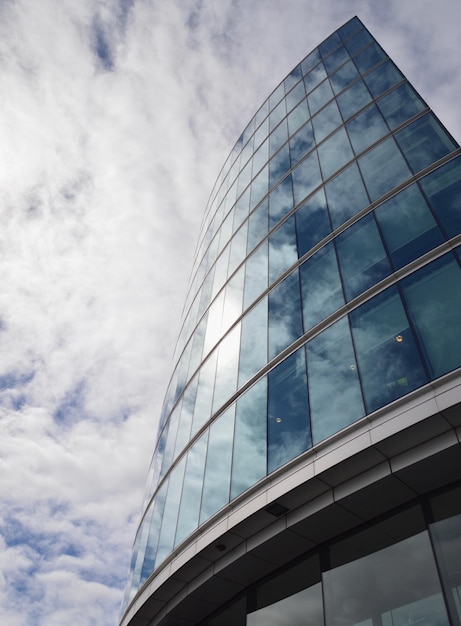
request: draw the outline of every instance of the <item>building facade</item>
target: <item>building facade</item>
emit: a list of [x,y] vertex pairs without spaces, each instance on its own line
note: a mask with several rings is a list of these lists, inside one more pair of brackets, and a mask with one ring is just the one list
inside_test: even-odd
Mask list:
[[166,396],[129,575],[121,622],[122,626],[191,625],[215,626],[328,625],[390,626],[459,624],[461,617],[461,305],[461,149],[357,17],[353,18],[312,51],[276,88],[249,123],[230,154],[212,192],[202,226],[175,356],[176,364]]

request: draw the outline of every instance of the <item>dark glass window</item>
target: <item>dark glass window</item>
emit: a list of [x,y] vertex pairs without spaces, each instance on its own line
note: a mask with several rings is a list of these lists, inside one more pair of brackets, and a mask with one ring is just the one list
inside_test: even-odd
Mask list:
[[347,319],[343,318],[317,336],[307,344],[307,354],[308,380],[312,434],[314,445],[359,419],[365,414],[360,388],[352,343]]
[[325,180],[329,177],[346,163],[353,158],[353,154],[345,129],[341,128],[318,147],[318,151],[320,163],[322,169],[323,179]]
[[302,161],[292,172],[293,188],[294,199],[296,205],[300,202],[319,185],[320,185],[322,181],[316,152],[314,152]]
[[425,104],[408,83],[405,83],[400,86],[379,100],[378,105],[387,122],[392,130],[414,115],[427,108]]
[[304,98],[306,94],[303,79],[286,95],[286,106],[288,113]]
[[344,300],[335,252],[333,243],[329,243],[301,265],[300,268],[302,291],[304,330],[307,331],[343,305]]
[[382,137],[389,132],[388,128],[376,106],[373,104],[366,109],[349,122],[346,127],[348,131],[349,137],[355,153],[358,154],[366,149]]
[[390,274],[391,270],[384,247],[375,222],[373,215],[367,215],[349,228],[335,239],[342,277],[347,300],[352,299]]
[[400,268],[443,242],[444,238],[417,185],[413,184],[377,208],[375,214],[385,240],[395,268]]
[[404,79],[403,75],[401,73],[393,63],[392,61],[388,60],[365,77],[365,81],[373,96],[376,98],[390,88]]
[[359,165],[372,201],[376,200],[382,195],[402,182],[411,175],[410,171],[395,143],[394,139],[390,137],[382,143],[377,146],[363,156],[359,158]]
[[270,157],[272,157],[275,153],[288,139],[288,134],[287,123],[284,119],[271,134],[269,138],[269,145]]
[[235,405],[233,405],[210,426],[203,486],[200,515],[200,523],[204,522],[222,507],[228,503],[229,499],[230,482],[234,425]]
[[326,236],[331,232],[324,191],[321,189],[297,210],[295,214],[296,225],[298,246],[298,256],[301,257]]
[[303,334],[298,270],[295,270],[269,293],[269,359],[273,358],[294,341]]
[[356,163],[353,163],[325,186],[332,225],[335,229],[370,203],[361,177]]
[[449,237],[452,237],[461,232],[461,158],[458,157],[421,179],[420,183],[433,209]]
[[269,285],[291,266],[298,259],[296,239],[295,222],[293,215],[269,236]]
[[345,42],[345,45],[352,57],[354,55],[367,45],[373,40],[370,34],[366,30],[362,30],[349,40]]
[[286,115],[286,109],[285,100],[282,100],[272,111],[269,116],[270,131],[274,130],[279,123]]
[[341,40],[338,33],[336,32],[331,35],[323,42],[319,46],[318,48],[322,57],[326,56],[341,44]]
[[359,77],[357,69],[352,61],[348,61],[330,77],[330,81],[334,91],[336,95],[357,78]]
[[238,383],[239,387],[249,380],[257,371],[267,363],[268,310],[267,295],[247,314],[243,317],[242,322],[239,368]]
[[337,68],[344,63],[350,59],[349,54],[344,46],[338,48],[324,60],[324,65],[329,75]]
[[305,351],[302,348],[283,361],[268,374],[268,472],[271,472],[298,455],[311,446],[305,355]]
[[427,380],[405,312],[396,288],[392,287],[350,313],[350,317],[365,400],[368,412],[372,412],[424,384]]
[[308,102],[311,115],[313,115],[326,103],[333,98],[333,93],[330,85],[328,80],[326,80],[318,86],[314,91],[308,95]]
[[309,93],[317,87],[327,76],[326,72],[322,63],[320,63],[313,69],[304,77],[304,81],[305,89],[306,93]]
[[[461,562],[461,515],[456,515],[430,525],[430,531],[434,544],[435,551],[447,600],[453,615],[457,617],[458,622],[461,621],[461,583],[459,563]],[[457,494],[459,502],[459,494],[449,493],[452,501]]]
[[362,28],[362,25],[360,21],[357,17],[354,17],[350,20],[339,29],[338,32],[342,38],[344,40],[351,36]]
[[301,68],[304,75],[308,73],[311,69],[315,67],[320,60],[321,59],[320,54],[318,49],[314,49],[301,63]]
[[454,150],[457,146],[436,119],[431,112],[396,133],[395,137],[412,169],[415,173]]
[[461,353],[459,349],[461,342],[461,326],[459,322],[461,307],[461,270],[453,255],[447,254],[410,275],[401,282],[403,290],[411,316],[416,326],[416,331],[422,345],[424,354],[429,366],[432,377],[435,378],[461,365]]
[[288,93],[297,82],[301,79],[302,75],[301,67],[298,65],[293,69],[284,81],[285,93]]
[[332,101],[313,117],[312,122],[316,140],[317,144],[334,130],[341,125],[342,121],[336,102]]
[[373,42],[366,48],[354,58],[354,63],[355,62],[360,72],[363,73],[370,69],[386,57],[384,52],[376,42]]
[[291,162],[293,168],[303,156],[315,146],[312,126],[310,122],[308,122],[294,135],[291,138],[289,142]]
[[276,187],[271,192],[269,196],[269,229],[273,228],[293,207],[293,196],[291,175],[289,175]]
[[289,147],[286,143],[273,158],[269,162],[269,186],[270,188],[274,186],[280,178],[282,178],[290,168],[291,166]]
[[366,105],[372,100],[370,93],[362,80],[360,80],[338,96],[337,99],[338,104],[343,117],[346,120]]
[[267,379],[263,378],[238,399],[236,406],[235,429],[233,451],[231,486],[231,500],[265,476],[267,472],[267,443]]

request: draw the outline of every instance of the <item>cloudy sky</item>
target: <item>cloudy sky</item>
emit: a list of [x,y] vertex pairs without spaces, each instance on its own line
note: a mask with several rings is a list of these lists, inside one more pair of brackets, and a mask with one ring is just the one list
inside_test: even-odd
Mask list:
[[460,0],[157,0],[1,0],[0,13],[0,623],[10,626],[116,626],[162,398],[167,384],[198,228],[208,195],[226,155],[258,105],[302,57],[341,24],[357,13],[460,142],[461,138]]

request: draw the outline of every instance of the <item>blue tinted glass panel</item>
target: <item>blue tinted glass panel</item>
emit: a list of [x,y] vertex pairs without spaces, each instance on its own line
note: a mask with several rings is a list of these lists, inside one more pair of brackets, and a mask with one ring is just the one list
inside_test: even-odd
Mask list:
[[237,401],[236,412],[231,485],[231,499],[234,498],[266,475],[267,469],[267,379],[263,378],[251,388]]
[[314,146],[314,137],[311,123],[308,122],[294,135],[291,138],[289,142],[291,163],[291,166],[294,167],[302,157],[310,151]]
[[212,412],[217,411],[236,390],[237,384],[239,357],[240,333],[240,324],[237,324],[221,342],[218,349],[218,356],[216,369],[215,386],[214,390]]
[[379,100],[378,105],[383,115],[391,129],[395,128],[406,121],[408,119],[426,108],[425,104],[408,83],[405,83],[400,86]]
[[374,42],[370,45],[355,57],[354,60],[360,72],[363,73],[370,69],[386,57],[384,52],[376,42]]
[[229,498],[233,437],[234,431],[234,424],[235,404],[211,425],[209,432],[209,437],[204,478],[200,515],[201,524],[229,502]]
[[330,81],[334,91],[336,95],[357,78],[360,76],[353,62],[349,61],[339,69],[330,77]]
[[358,31],[362,29],[362,24],[358,18],[354,17],[340,28],[338,32],[342,38],[344,40],[351,36]]
[[412,169],[415,173],[449,153],[457,147],[456,145],[433,115],[429,113],[396,133],[395,137]]
[[352,299],[384,278],[392,272],[373,215],[367,215],[338,236],[335,241],[347,300]]
[[271,134],[269,138],[269,145],[270,157],[272,157],[275,153],[288,139],[288,132],[286,120],[283,120]]
[[252,255],[246,261],[244,293],[244,309],[250,305],[268,287],[268,246],[266,241],[258,247]]
[[154,502],[151,506],[152,511],[152,515],[144,558],[140,576],[140,585],[144,583],[150,575],[154,569],[156,561],[156,556],[159,536],[159,532],[163,516],[167,489],[168,489],[168,479],[162,486],[156,496]]
[[215,350],[200,369],[194,413],[192,425],[192,436],[204,425],[211,415],[211,408],[215,378],[216,363],[218,350]]
[[287,112],[289,112],[306,96],[305,88],[303,80],[301,80],[286,96],[286,104]]
[[269,238],[269,285],[298,260],[295,225],[295,218],[291,215]]
[[269,143],[269,139],[266,139],[256,151],[253,157],[253,163],[252,168],[253,175],[256,175],[259,171],[267,162],[269,158],[269,149],[268,151]]
[[242,324],[240,354],[239,366],[238,385],[240,387],[262,368],[267,362],[268,311],[268,300],[266,295],[242,320]]
[[247,253],[251,252],[258,243],[264,238],[268,231],[268,201],[266,200],[257,207],[254,212],[250,215],[248,225]]
[[349,122],[346,127],[355,153],[358,154],[368,148],[382,137],[389,132],[388,128],[376,106],[373,104],[366,109]]
[[194,380],[190,383],[185,392],[182,402],[180,420],[176,442],[174,455],[177,456],[181,450],[182,451],[189,440],[195,404],[195,399],[197,390],[198,374]]
[[426,383],[427,380],[405,312],[396,288],[392,287],[361,306],[350,314],[350,318],[366,405],[368,412],[372,412]]
[[460,322],[461,300],[461,270],[453,255],[447,254],[402,280],[402,286],[405,298],[426,358],[433,379],[461,365],[461,326]]
[[332,101],[325,107],[312,119],[312,123],[315,135],[316,142],[318,143],[322,140],[338,127],[341,125],[342,121],[336,102]]
[[303,160],[292,172],[293,189],[295,204],[300,202],[322,182],[318,161],[317,154],[314,152]]
[[401,81],[405,78],[391,61],[387,61],[365,77],[365,81],[372,94],[375,98]]
[[354,163],[325,186],[327,197],[329,210],[333,228],[336,228],[353,216],[370,203],[360,174],[357,165]]
[[461,158],[456,158],[428,175],[421,179],[420,183],[432,207],[450,238],[461,232]]
[[269,97],[269,105],[272,110],[278,102],[279,103],[281,99],[284,95],[285,94],[284,85],[282,82],[272,93]]
[[286,109],[285,102],[283,99],[275,108],[270,114],[269,119],[270,131],[274,130],[279,123],[286,115]]
[[271,192],[269,196],[269,227],[270,229],[278,223],[293,207],[293,196],[291,175],[289,175],[276,187]]
[[268,374],[268,472],[270,473],[311,446],[311,441],[307,387],[305,352],[302,348],[283,361]]
[[273,187],[279,179],[283,177],[290,168],[291,166],[289,147],[287,143],[286,145],[282,147],[280,151],[273,157],[269,163],[269,187]]
[[313,50],[301,63],[301,68],[304,75],[306,74],[319,63],[321,58],[318,49]]
[[308,380],[312,434],[314,445],[359,419],[365,414],[349,327],[347,319],[343,318],[317,336],[307,344],[307,354]]
[[417,185],[412,185],[377,208],[375,214],[395,268],[400,268],[443,242],[444,238]]
[[299,284],[298,270],[295,270],[269,293],[269,359],[273,358],[294,341],[303,334],[302,323],[301,304]]
[[252,181],[251,185],[250,212],[257,205],[268,192],[268,166],[267,166],[261,170],[261,171],[253,181]]
[[338,104],[343,117],[346,120],[370,102],[372,98],[367,88],[362,80],[359,81],[337,97]]
[[297,82],[301,79],[302,75],[302,71],[300,66],[298,64],[291,72],[284,81],[285,94],[288,93]]
[[307,331],[343,305],[344,300],[335,252],[333,243],[329,243],[300,266],[303,307],[304,330]]
[[155,564],[159,565],[170,552],[173,548],[180,500],[183,481],[186,457],[184,457],[173,470],[170,475],[167,494],[162,518]]
[[333,98],[333,93],[330,85],[328,80],[326,80],[318,86],[308,97],[308,102],[311,115],[313,115],[326,103]]
[[394,139],[390,137],[359,159],[359,165],[367,187],[371,200],[373,201],[405,180],[411,175],[410,171],[395,143]]
[[324,65],[329,75],[337,68],[344,63],[350,59],[349,54],[345,47],[342,46],[338,48],[330,55],[324,60]]
[[352,56],[359,52],[363,48],[371,42],[373,41],[371,36],[366,30],[362,30],[346,42],[345,41],[345,45],[351,55]]
[[259,127],[256,131],[255,135],[254,146],[256,150],[260,144],[266,139],[269,133],[269,126],[268,117]]
[[298,245],[298,256],[301,257],[326,236],[331,232],[324,191],[322,189],[313,196],[296,211],[295,215]]
[[318,48],[322,57],[326,56],[330,53],[342,43],[340,38],[337,32],[336,32],[331,35],[321,44],[320,44]]
[[310,117],[307,105],[307,101],[304,99],[288,116],[288,126],[290,135],[296,132]]
[[181,499],[179,510],[176,532],[174,544],[176,546],[192,532],[197,528],[199,522],[200,504],[202,492],[203,478],[207,451],[208,431],[189,449],[187,456],[187,460]]
[[329,177],[346,163],[353,158],[353,153],[345,130],[343,127],[318,147],[318,151],[320,163],[324,180]]

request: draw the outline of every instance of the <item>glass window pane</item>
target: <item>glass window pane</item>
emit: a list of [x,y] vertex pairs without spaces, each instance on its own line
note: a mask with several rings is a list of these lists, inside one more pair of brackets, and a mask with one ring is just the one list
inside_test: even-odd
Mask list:
[[269,158],[268,145],[269,140],[267,138],[261,145],[255,153],[253,157],[253,174],[255,175],[267,162]]
[[302,71],[299,65],[293,69],[284,81],[285,93],[288,93],[292,88],[292,87],[298,83],[302,76]]
[[333,101],[322,109],[312,120],[313,127],[317,144],[343,123],[336,102]]
[[194,412],[191,435],[195,435],[198,431],[210,418],[213,392],[215,381],[215,375],[217,355],[218,351],[214,351],[201,368],[200,370]]
[[322,57],[325,57],[341,44],[341,40],[337,32],[336,32],[331,35],[323,42],[319,46],[318,48]]
[[299,286],[298,270],[295,270],[269,293],[269,359],[272,359],[295,340],[303,334],[302,326],[301,305]]
[[[461,620],[461,582],[459,574],[459,564],[461,561],[461,515],[456,515],[430,525],[430,533],[434,542],[435,551],[447,599],[453,614],[457,616],[458,620]],[[456,495],[451,492],[449,497],[454,498]]]
[[290,170],[291,164],[290,158],[289,147],[286,143],[280,150],[269,162],[269,186],[270,188],[274,186],[280,178],[281,178]]
[[316,152],[313,152],[298,165],[292,172],[293,188],[294,199],[296,205],[300,202],[311,192],[322,183],[318,161]]
[[238,386],[240,387],[262,368],[267,362],[268,311],[268,299],[266,295],[242,320],[242,329],[239,367]]
[[269,115],[269,119],[270,131],[274,130],[279,123],[286,115],[286,111],[285,100],[282,100]]
[[304,75],[308,73],[319,62],[321,58],[318,49],[314,49],[301,63],[301,68]]
[[307,94],[308,93],[315,89],[327,76],[326,72],[322,63],[320,63],[304,77],[305,90]]
[[307,331],[343,305],[344,300],[335,252],[333,243],[329,243],[301,265],[300,268],[302,291],[304,329]]
[[237,496],[266,475],[267,471],[267,443],[267,379],[263,378],[238,399],[236,409],[235,430],[233,452],[231,488],[231,500]]
[[311,115],[313,115],[326,103],[333,98],[333,93],[330,85],[328,80],[326,80],[318,86],[308,97],[308,102]]
[[344,120],[346,120],[370,102],[372,98],[367,88],[362,80],[360,80],[338,96],[337,101]]
[[308,382],[313,443],[319,442],[359,419],[365,414],[357,372],[354,353],[347,319],[343,318],[317,336],[307,344],[307,354]]
[[376,284],[391,273],[390,265],[379,233],[373,215],[367,215],[349,228],[335,239],[342,277],[347,300],[351,300],[367,289]]
[[457,147],[452,140],[433,115],[430,113],[417,120],[396,133],[395,137],[412,169],[415,173],[449,153]]
[[195,403],[195,399],[197,390],[198,376],[197,374],[194,379],[186,389],[182,402],[180,420],[176,442],[175,451],[175,456],[177,456],[184,448],[190,439],[190,433]]
[[210,426],[202,497],[200,515],[200,523],[204,522],[229,502],[230,479],[232,456],[232,448],[234,429],[235,404],[233,405]]
[[303,156],[315,146],[312,126],[310,122],[308,122],[294,135],[291,138],[289,142],[291,163],[293,168]]
[[269,238],[269,285],[299,259],[298,258],[296,241],[295,220],[294,216],[290,216]]
[[248,224],[247,221],[233,237],[231,242],[228,271],[228,276],[232,275],[235,270],[246,257],[247,233],[247,226]]
[[452,254],[447,254],[407,277],[401,283],[410,313],[416,327],[416,331],[422,345],[424,354],[427,360],[432,377],[435,378],[461,365],[461,353],[459,349],[461,342],[461,326],[459,322],[461,307],[461,269]]
[[188,451],[180,506],[179,511],[174,545],[177,545],[198,527],[205,461],[207,450],[208,430],[201,437]]
[[389,59],[372,72],[365,77],[365,81],[372,94],[375,98],[396,84],[404,80],[403,76],[394,64]]
[[395,268],[400,268],[442,243],[444,238],[417,185],[412,185],[377,208],[375,214],[385,240]]
[[426,383],[427,380],[405,312],[396,288],[392,287],[350,313],[350,317],[365,400],[368,412],[372,412]]
[[357,165],[353,163],[326,185],[325,189],[327,194],[328,206],[333,227],[336,228],[363,209],[369,204],[368,196],[358,169]]
[[[287,111],[289,112],[304,98],[306,94],[305,90],[304,81],[302,80],[286,95],[286,103]],[[307,101],[306,104],[307,107]]]
[[330,77],[330,81],[334,91],[336,95],[352,82],[359,77],[359,74],[353,62],[354,61],[348,61]]
[[269,138],[269,143],[270,157],[272,157],[275,153],[288,139],[288,134],[287,123],[284,119],[271,134]]
[[257,207],[254,212],[250,215],[248,223],[248,230],[247,253],[250,253],[254,248],[268,233],[268,201],[266,200]]
[[372,201],[377,199],[384,194],[408,178],[411,174],[409,169],[395,143],[393,138],[390,137],[363,156],[359,158],[359,165],[367,188]]
[[344,46],[338,48],[324,60],[324,65],[329,75],[337,68],[344,63],[350,59],[349,54],[347,50]]
[[323,614],[322,593],[321,583],[316,585],[292,594],[282,599],[247,615],[247,626],[277,626],[282,624],[286,624],[292,626],[304,626],[305,623],[311,626],[324,626]]
[[355,62],[360,72],[363,73],[374,66],[386,57],[384,52],[376,42],[374,42],[365,49],[354,58],[354,62]]
[[266,120],[259,126],[260,127],[256,130],[254,144],[256,150],[257,149],[267,137],[269,134],[269,122],[267,117]]
[[268,285],[268,245],[266,240],[246,261],[244,296],[244,309],[248,307],[250,304],[264,292]]
[[461,158],[456,158],[420,180],[423,190],[428,198],[433,209],[449,237],[452,237],[461,232]]
[[425,104],[408,83],[404,83],[396,89],[385,96],[378,101],[378,105],[387,122],[392,130],[414,115],[427,108]]
[[372,37],[370,35],[367,31],[363,29],[353,37],[344,44],[352,56],[353,55],[360,51],[363,47],[372,41]]
[[382,137],[389,132],[389,130],[375,105],[371,105],[347,124],[347,128],[352,145],[355,153],[358,154],[366,149]]
[[287,119],[288,121],[288,126],[290,135],[292,135],[309,119],[310,115],[308,110],[307,101],[305,98],[298,106],[290,112]]
[[301,257],[326,236],[331,232],[331,231],[324,191],[321,189],[296,211],[295,215],[298,245],[298,256]]
[[251,183],[251,190],[250,209],[250,213],[263,198],[267,194],[268,190],[268,166],[265,166]]
[[147,579],[153,571],[156,563],[156,557],[159,537],[159,533],[163,517],[166,495],[168,487],[168,480],[166,480],[155,497],[154,501],[151,505],[152,514],[147,542],[141,571],[139,584],[142,585]]
[[305,353],[304,349],[300,349],[283,361],[268,374],[268,472],[271,472],[298,455],[311,446],[311,441],[307,389]]
[[324,585],[326,620],[327,626],[344,626],[381,624],[385,626],[405,626],[409,624],[433,625],[448,626],[448,619],[428,534],[425,531],[416,535],[324,573],[323,578]]
[[353,153],[345,130],[343,127],[318,147],[318,152],[324,181],[328,178],[346,163],[353,158]]
[[360,21],[357,17],[354,17],[341,27],[338,31],[344,41],[346,39],[362,28]]
[[271,192],[269,196],[269,229],[273,228],[294,206],[293,201],[292,180],[290,174],[275,188]]
[[237,385],[239,356],[240,334],[240,324],[237,324],[221,342],[219,346],[218,351],[212,412],[217,411],[230,397],[236,391]]
[[155,564],[157,567],[173,549],[176,528],[183,481],[186,457],[183,457],[176,467],[175,467],[170,475],[168,485],[168,489],[162,518],[156,557]]

